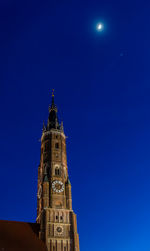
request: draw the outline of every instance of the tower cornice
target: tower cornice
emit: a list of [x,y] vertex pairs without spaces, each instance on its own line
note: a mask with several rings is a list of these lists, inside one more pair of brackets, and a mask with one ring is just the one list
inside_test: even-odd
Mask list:
[[43,141],[44,137],[52,134],[59,134],[60,135],[65,139],[68,137],[66,136],[65,136],[64,132],[56,129],[50,129],[52,130],[45,131],[43,132],[41,138],[41,143]]

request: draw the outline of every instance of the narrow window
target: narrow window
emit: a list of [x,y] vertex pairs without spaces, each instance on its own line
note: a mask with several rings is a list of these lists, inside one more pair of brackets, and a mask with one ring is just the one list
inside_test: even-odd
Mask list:
[[48,230],[48,234],[50,237],[50,226],[49,224]]
[[57,166],[57,168],[55,168],[55,175],[58,176],[60,175],[60,170]]
[[57,168],[55,168],[55,175],[57,175]]
[[56,216],[56,220],[58,220],[58,216]]
[[48,161],[48,158],[49,156],[47,152],[45,152],[43,157],[43,161],[44,163]]
[[49,147],[49,143],[47,142],[46,141],[44,148],[45,153],[47,150],[48,152]]
[[55,148],[58,149],[59,147],[59,143],[55,143]]

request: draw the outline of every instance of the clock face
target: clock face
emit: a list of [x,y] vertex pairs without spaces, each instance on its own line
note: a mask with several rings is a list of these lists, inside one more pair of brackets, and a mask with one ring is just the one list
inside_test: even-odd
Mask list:
[[56,225],[54,229],[54,235],[57,236],[62,236],[64,231],[63,228],[63,226],[61,225]]
[[42,194],[42,186],[40,185],[38,190],[38,194],[37,195],[38,199],[40,199]]
[[54,192],[59,193],[60,193],[64,191],[64,184],[60,181],[58,180],[56,180],[52,182],[52,188]]
[[60,233],[62,232],[62,228],[61,227],[57,227],[57,232]]

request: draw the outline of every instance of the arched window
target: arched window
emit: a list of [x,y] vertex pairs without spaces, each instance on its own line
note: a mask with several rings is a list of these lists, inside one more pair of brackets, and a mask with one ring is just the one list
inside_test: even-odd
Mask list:
[[60,171],[59,167],[56,167],[55,170],[55,175],[58,176],[60,175]]

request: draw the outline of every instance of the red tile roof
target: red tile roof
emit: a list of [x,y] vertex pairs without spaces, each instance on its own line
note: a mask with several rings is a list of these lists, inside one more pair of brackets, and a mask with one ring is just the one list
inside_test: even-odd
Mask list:
[[27,223],[23,222],[7,221],[1,220],[0,223],[0,251],[47,251],[45,244],[38,238],[39,228],[39,224],[35,223]]

